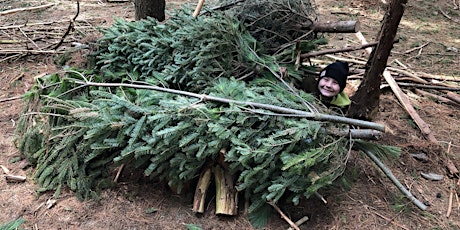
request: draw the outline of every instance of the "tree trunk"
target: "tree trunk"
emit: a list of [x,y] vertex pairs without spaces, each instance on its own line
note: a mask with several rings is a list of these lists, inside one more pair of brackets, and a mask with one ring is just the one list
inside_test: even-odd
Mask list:
[[400,21],[403,15],[405,5],[408,0],[392,0],[386,13],[383,20],[382,26],[379,32],[378,37],[379,41],[375,49],[372,50],[368,61],[366,64],[366,68],[364,78],[357,91],[351,98],[352,103],[348,112],[348,117],[356,118],[366,120],[372,120],[378,111],[379,103],[381,78],[382,74],[386,67],[387,61],[390,54]]
[[161,22],[165,20],[165,0],[135,0],[135,20],[139,20],[144,19],[148,17],[152,17],[156,19]]

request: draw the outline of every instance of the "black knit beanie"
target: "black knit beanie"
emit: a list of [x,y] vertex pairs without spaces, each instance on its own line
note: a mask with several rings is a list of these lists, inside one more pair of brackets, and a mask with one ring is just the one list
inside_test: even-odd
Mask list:
[[341,93],[344,89],[346,85],[347,78],[349,71],[349,67],[347,62],[341,62],[337,61],[335,62],[330,64],[321,71],[320,74],[319,79],[326,76],[335,79],[339,84]]

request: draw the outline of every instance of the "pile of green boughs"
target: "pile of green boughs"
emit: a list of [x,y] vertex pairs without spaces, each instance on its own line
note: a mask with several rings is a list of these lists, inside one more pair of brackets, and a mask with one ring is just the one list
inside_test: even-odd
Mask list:
[[[58,196],[62,188],[67,187],[76,192],[78,197],[85,198],[97,195],[97,191],[111,184],[111,180],[108,176],[111,168],[117,165],[126,164],[144,170],[145,176],[166,181],[171,185],[178,187],[198,177],[204,164],[216,161],[222,148],[226,150],[225,159],[231,171],[236,177],[238,190],[243,192],[246,198],[251,200],[250,213],[257,218],[267,205],[267,201],[277,202],[282,196],[297,204],[302,197],[309,197],[319,189],[331,184],[344,170],[351,140],[326,134],[326,128],[345,126],[329,122],[321,122],[234,102],[224,103],[173,93],[142,88],[146,86],[154,86],[245,102],[255,102],[304,111],[317,103],[312,96],[292,88],[285,82],[294,83],[302,74],[302,68],[297,71],[294,61],[280,65],[278,60],[289,60],[289,55],[281,56],[266,55],[262,44],[254,39],[239,20],[218,12],[213,12],[208,16],[193,18],[189,9],[177,10],[163,25],[152,19],[131,22],[117,20],[113,26],[102,31],[104,36],[96,43],[96,49],[90,60],[94,66],[89,69],[69,69],[37,79],[36,86],[25,95],[26,106],[17,129],[19,150],[36,166],[35,177],[41,187],[41,191],[54,190]],[[280,67],[286,68],[288,75],[281,79]],[[101,84],[84,85],[88,82],[97,83],[112,83],[111,87]],[[126,87],[126,83],[139,86]]]

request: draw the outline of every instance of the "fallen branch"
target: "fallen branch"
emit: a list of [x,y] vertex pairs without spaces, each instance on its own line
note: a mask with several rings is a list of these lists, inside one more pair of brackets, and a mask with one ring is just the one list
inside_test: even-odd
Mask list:
[[428,85],[420,84],[410,83],[398,82],[397,84],[400,86],[414,87],[421,88],[434,89],[441,90],[456,91],[460,91],[460,87],[449,87],[433,85]]
[[343,33],[355,33],[359,31],[360,29],[360,22],[358,21],[339,21],[335,22],[314,22],[312,26],[311,27],[312,30],[316,32]]
[[[377,42],[372,42],[374,43],[370,43],[359,46],[351,47],[347,47],[339,49],[330,49],[313,52],[305,53],[300,55],[301,58],[303,59],[312,57],[319,56],[327,54],[332,54],[344,52],[349,52],[364,49],[375,46],[379,43]],[[399,42],[397,41],[399,40],[395,40],[395,43]]]
[[417,72],[417,74],[424,78],[431,79],[439,80],[441,81],[445,81],[460,82],[460,78],[452,76],[438,75],[429,74],[424,72]]
[[441,96],[424,91],[416,88],[415,90],[414,88],[415,93],[419,94],[426,97],[431,98],[439,102],[448,104],[453,105],[460,105],[459,103],[456,103],[456,102],[442,96]]
[[80,10],[80,0],[77,0],[77,11],[75,16],[69,21],[69,25],[66,31],[62,37],[59,42],[54,48],[54,50],[56,50],[61,46],[64,41],[65,37],[70,33],[70,31],[74,29],[74,23],[79,14]]
[[50,3],[45,5],[32,7],[18,8],[4,11],[0,12],[0,16],[2,16],[19,12],[27,11],[31,11],[36,10],[43,9],[51,7],[55,5],[55,3]]
[[196,18],[199,14],[204,4],[204,0],[199,0],[199,1],[195,10],[193,14],[193,17]]
[[301,117],[321,121],[328,121],[358,126],[360,127],[373,129],[385,132],[385,126],[377,123],[345,117],[327,114],[324,114],[293,109],[272,105],[260,103],[239,101],[235,100],[211,96],[209,95],[199,94],[183,91],[165,88],[151,85],[142,85],[122,83],[98,83],[94,82],[77,80],[73,79],[74,83],[85,86],[114,87],[127,87],[132,88],[153,90],[198,98],[203,102],[207,100],[225,103],[231,103],[244,106],[247,106],[265,109],[279,113],[268,114],[275,116],[280,116]]
[[446,97],[453,101],[455,101],[455,102],[460,104],[460,98],[458,94],[451,92],[447,92]]
[[14,97],[7,98],[3,99],[0,99],[0,103],[6,102],[14,100],[22,99],[23,96],[16,96]]
[[421,201],[416,198],[401,184],[387,167],[371,152],[368,150],[364,149],[363,151],[366,153],[387,176],[405,196],[411,200],[415,205],[423,211],[427,209],[427,206],[422,203]]
[[4,49],[0,50],[0,54],[60,54],[64,53],[64,51],[46,50],[2,50]]
[[288,222],[289,225],[296,230],[300,230],[300,229],[291,219],[287,217],[273,201],[269,201],[271,202],[268,202],[281,216],[286,222]]
[[6,181],[11,183],[12,182],[25,182],[27,178],[24,176],[20,176],[8,174],[6,175],[5,176]]

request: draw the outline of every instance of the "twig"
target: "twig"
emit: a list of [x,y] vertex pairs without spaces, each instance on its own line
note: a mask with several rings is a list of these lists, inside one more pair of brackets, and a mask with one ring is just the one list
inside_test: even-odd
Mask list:
[[300,230],[300,228],[285,215],[280,209],[273,201],[269,201],[268,203],[277,211],[286,222],[288,222],[289,225],[296,230]]
[[372,211],[374,214],[386,220],[387,221],[388,221],[397,226],[403,228],[401,229],[410,230],[407,227],[403,226],[402,225],[387,217],[383,216],[383,215],[376,212],[377,211]]
[[[375,46],[379,43],[378,42],[374,42],[372,43],[364,44],[360,46],[351,47],[347,47],[339,49],[330,49],[314,52],[305,53],[300,55],[300,57],[304,59],[306,58],[324,55],[327,54],[332,54],[344,52],[349,52],[364,49]],[[400,42],[399,41],[399,40],[395,40],[394,43]]]
[[439,11],[448,19],[458,24],[460,24],[460,22],[451,18],[450,16],[441,9],[442,8],[438,6]]
[[398,82],[397,84],[401,86],[413,87],[422,88],[434,89],[441,90],[456,91],[460,91],[460,87],[448,87],[442,86],[430,85],[418,84],[414,83],[410,83]]
[[452,210],[453,198],[454,190],[451,186],[450,191],[449,200],[448,207],[446,215],[447,218],[449,218]]
[[235,0],[237,1],[230,2],[230,3],[219,6],[217,6],[210,9],[212,10],[226,10],[241,2],[243,2],[246,0]]
[[114,179],[114,182],[117,183],[120,175],[121,175],[121,173],[123,170],[125,165],[123,164],[118,168],[117,173]]
[[453,105],[460,105],[460,104],[456,103],[456,102],[444,97],[434,94],[421,90],[416,88],[414,91],[416,92],[414,93],[420,94],[426,97],[434,99],[439,102],[440,102]]
[[6,102],[14,100],[22,99],[23,96],[16,96],[14,97],[7,98],[3,99],[0,99],[0,103]]
[[196,18],[199,14],[204,4],[204,1],[206,0],[199,0],[199,1],[195,10],[193,14],[193,17]]
[[458,102],[456,103],[460,103],[460,96],[458,94],[451,92],[447,92],[446,97],[453,101]]
[[76,14],[73,19],[70,20],[69,25],[66,32],[65,32],[60,41],[54,48],[54,50],[56,50],[61,46],[64,41],[65,38],[70,32],[74,27],[74,23],[76,18],[78,17],[80,9],[80,0],[77,0],[77,10]]
[[[305,216],[303,217],[297,221],[295,223],[296,226],[300,226],[301,225],[310,219],[309,218],[308,216],[307,216]],[[295,228],[289,227],[288,230],[292,230]]]
[[369,150],[363,149],[363,150],[376,164],[387,176],[396,186],[402,193],[406,195],[406,197],[410,199],[413,203],[423,211],[427,209],[427,206],[425,205],[411,194],[396,178],[388,168],[371,152]]
[[198,98],[203,101],[207,100],[225,103],[233,103],[239,105],[243,105],[260,108],[282,113],[289,116],[296,117],[300,117],[309,118],[314,120],[335,122],[342,123],[359,126],[364,128],[368,128],[378,130],[384,132],[386,127],[384,125],[372,122],[344,117],[327,114],[323,114],[319,113],[309,112],[261,103],[240,101],[206,95],[171,89],[150,85],[141,85],[122,83],[98,83],[87,81],[74,80],[74,83],[86,86],[116,87],[127,87],[132,88],[153,90],[177,94],[187,96]]
[[417,47],[415,47],[404,52],[403,54],[408,54],[415,50],[419,50],[428,45],[429,44],[431,43],[429,42],[426,43],[421,45]]
[[40,50],[40,47],[31,39],[27,36],[21,28],[18,28],[23,35],[37,48]]
[[18,8],[4,11],[0,12],[0,16],[2,16],[19,12],[26,11],[30,11],[42,9],[54,6],[56,4],[54,3],[50,3],[45,5],[32,7]]
[[[390,86],[392,90],[396,96],[403,106],[406,111],[411,117],[417,125],[426,138],[433,143],[437,143],[436,139],[432,133],[428,125],[421,119],[419,115],[411,104],[407,96],[400,88],[394,79],[389,72],[385,69],[383,73],[384,78]],[[361,40],[362,43],[367,43],[364,37],[361,33],[356,33],[357,37]],[[372,49],[366,49],[367,53],[372,53]]]

